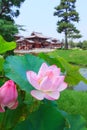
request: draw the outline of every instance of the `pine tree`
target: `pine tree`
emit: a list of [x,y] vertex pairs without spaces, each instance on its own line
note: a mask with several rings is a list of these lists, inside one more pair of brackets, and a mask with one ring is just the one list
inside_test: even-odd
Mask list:
[[5,40],[9,41],[13,40],[14,36],[14,34],[18,33],[18,30],[19,26],[15,24],[14,17],[18,17],[20,13],[19,11],[21,4],[26,0],[0,0],[0,35],[2,35],[3,36]]
[[78,33],[80,33],[80,31],[76,29],[75,24],[74,26],[74,22],[79,22],[79,15],[77,11],[76,13],[76,5],[75,7],[76,0],[61,0],[59,5],[56,7],[55,8],[56,11],[54,12],[54,16],[58,16],[59,21],[57,23],[57,31],[60,33],[64,32],[65,36],[65,49],[68,49],[68,38],[72,38],[70,37],[75,38],[79,38],[82,36]]

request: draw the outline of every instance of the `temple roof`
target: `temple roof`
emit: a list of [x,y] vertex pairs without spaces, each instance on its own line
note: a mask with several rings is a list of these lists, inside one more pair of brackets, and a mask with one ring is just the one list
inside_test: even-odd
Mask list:
[[42,33],[34,32],[32,33],[31,34],[31,35],[25,38],[29,39],[34,38],[35,38],[48,39],[48,37],[43,35]]

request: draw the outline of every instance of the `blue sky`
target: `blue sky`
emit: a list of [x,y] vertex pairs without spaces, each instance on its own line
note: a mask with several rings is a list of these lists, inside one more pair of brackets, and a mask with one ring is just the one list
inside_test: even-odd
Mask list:
[[[53,37],[58,39],[61,40],[65,37],[63,36],[65,35],[57,33],[56,28],[57,28],[56,24],[58,19],[56,16],[53,16],[54,10],[55,12],[54,6],[55,8],[58,4],[59,6],[60,0],[25,0],[25,1],[22,5],[20,9],[20,15],[17,19],[16,17],[15,20],[16,24],[24,25],[26,30],[25,32],[21,32],[21,35],[28,36],[34,31],[36,32],[40,32],[49,37]],[[87,6],[87,2],[86,0],[82,1],[84,0],[77,0],[76,5],[76,11],[79,13],[80,17],[80,22],[75,24],[77,28],[78,29],[82,32],[80,33],[84,36],[79,40],[87,40],[87,12],[86,14]]]

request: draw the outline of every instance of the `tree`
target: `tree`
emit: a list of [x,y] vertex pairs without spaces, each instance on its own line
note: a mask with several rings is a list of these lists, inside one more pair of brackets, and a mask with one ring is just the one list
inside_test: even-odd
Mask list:
[[0,35],[2,35],[6,41],[10,41],[14,40],[14,34],[18,33],[18,29],[17,25],[15,25],[12,21],[4,20],[6,19],[2,20],[4,19],[0,19]]
[[76,30],[75,32],[75,29],[73,33],[73,29],[71,32],[69,32],[67,36],[68,38],[69,39],[73,41],[73,39],[78,39],[82,37],[82,35],[81,35],[79,30]]
[[80,40],[76,45],[76,47],[82,48],[82,44],[83,44]]
[[70,48],[74,48],[76,46],[75,41],[74,43],[71,39],[68,43],[70,47]]
[[21,5],[25,0],[0,0],[0,35],[2,35],[3,36],[5,40],[9,41],[13,40],[14,36],[14,34],[18,33],[18,30],[20,26],[16,25],[14,19],[14,17],[18,17],[20,13],[19,10],[19,9]]
[[75,8],[76,8],[75,6],[76,0],[61,0],[60,4],[56,7],[55,8],[56,11],[54,12],[54,16],[58,16],[59,20],[57,23],[57,31],[60,33],[64,32],[65,36],[65,49],[68,49],[68,38],[72,37],[73,38],[79,38],[82,36],[78,33],[80,33],[80,31],[76,29],[75,25],[72,23],[77,22],[79,22],[79,15],[76,11]]
[[82,44],[82,49],[87,50],[87,41],[85,39]]

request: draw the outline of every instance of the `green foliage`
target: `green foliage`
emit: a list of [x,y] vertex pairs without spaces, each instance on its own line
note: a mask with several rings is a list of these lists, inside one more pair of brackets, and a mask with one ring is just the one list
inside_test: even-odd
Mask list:
[[[22,121],[26,119],[28,116],[30,112],[29,113],[29,109],[28,105],[26,105],[22,100],[21,103],[19,99],[19,104],[17,108],[13,110],[11,110],[7,109],[5,113],[0,113],[0,130],[13,130],[13,129],[16,125],[17,124]],[[23,98],[23,94],[22,97],[19,98]]]
[[4,65],[5,75],[9,78],[16,82],[20,87],[21,89],[29,92],[32,88],[32,87],[29,83],[26,77],[26,73],[28,70],[32,70],[36,72],[38,72],[39,69],[41,65],[41,64],[45,61],[35,56],[31,55],[25,55],[23,56],[11,56],[7,57]]
[[65,126],[65,122],[64,118],[58,110],[57,107],[51,106],[53,105],[46,104],[42,104],[37,111],[33,113],[30,115],[29,115],[28,119],[18,125],[14,130],[18,130],[20,129],[25,130],[26,127],[27,130],[31,129],[32,130],[37,130],[35,129],[40,130],[49,130],[47,129],[52,130],[56,130],[58,129],[63,130],[64,126]]
[[[6,19],[10,20],[14,18],[11,17],[17,17],[19,14],[19,9],[22,3],[23,2],[26,0],[1,0],[0,3],[0,17]],[[14,8],[15,6],[15,10]]]
[[[81,116],[77,115],[74,115],[64,114],[66,118],[67,122],[68,121],[68,128],[64,128],[64,130],[87,130],[86,126],[85,128],[86,123],[85,119]],[[68,119],[68,120],[67,120],[67,119]]]
[[72,86],[78,84],[81,80],[86,83],[87,83],[87,81],[79,72],[79,68],[75,66],[70,65],[66,60],[59,56],[54,54],[55,53],[49,53],[48,55],[43,53],[39,54],[40,57],[44,59],[47,63],[51,64],[55,64],[59,67],[60,67],[62,72],[64,72],[66,76],[65,81],[69,84],[67,85]]
[[85,41],[87,40],[83,41],[82,45],[82,49],[87,50],[87,41]]
[[3,56],[0,55],[0,71],[4,70],[3,69],[4,60]]
[[20,12],[19,13],[19,9],[21,5],[25,0],[1,0],[0,3],[0,35],[2,35],[3,36],[5,40],[9,41],[13,41],[14,39],[14,34],[17,34],[18,33],[18,29],[20,29],[20,26],[15,24],[14,20],[14,16],[15,17],[19,16]]
[[56,11],[54,12],[54,16],[58,16],[59,19],[57,23],[57,31],[60,33],[64,32],[65,36],[65,48],[68,49],[68,40],[67,42],[68,37],[71,38],[79,38],[82,36],[78,33],[80,33],[79,30],[77,30],[73,23],[75,22],[79,22],[79,15],[76,11],[75,8],[76,8],[75,6],[76,0],[66,0],[68,1],[64,0],[61,0],[59,5],[56,7],[55,8]]
[[6,77],[4,75],[4,71],[3,67],[5,60],[6,53],[14,49],[15,49],[16,45],[16,43],[14,42],[7,42],[2,38],[4,37],[0,36],[0,55],[1,53],[0,58],[0,86],[3,85],[6,80]]
[[3,69],[4,61],[5,61],[3,57],[3,56],[0,55],[0,87],[5,81],[5,79],[3,75],[4,71]]
[[14,40],[14,34],[17,34],[18,32],[18,26],[16,24],[15,25],[13,21],[9,21],[5,19],[0,19],[0,33],[4,38],[6,41],[10,41]]
[[80,91],[70,90],[65,90],[65,91],[61,93],[61,96],[59,100],[57,101],[59,109],[63,110],[64,111],[65,111],[70,114],[77,115],[79,114],[83,116],[86,120],[86,125],[87,123],[87,108],[86,110],[87,106],[87,102],[86,104],[87,98],[87,92]]
[[82,43],[81,41],[76,44],[76,46],[82,49],[87,50],[87,41],[85,39]]
[[82,42],[80,40],[76,45],[77,47],[82,48]]
[[12,50],[16,48],[16,43],[14,42],[8,42],[4,40],[2,36],[0,36],[0,54],[2,54],[10,50]]
[[76,46],[75,41],[74,43],[71,39],[68,43],[70,47],[70,48],[74,48]]
[[[85,117],[83,113],[86,113],[86,108],[85,111],[86,105],[86,92],[82,94],[78,94],[78,92],[67,90],[63,92],[61,92],[61,95],[60,100],[56,101],[52,101],[44,100],[41,102],[31,97],[32,96],[28,93],[32,90],[32,87],[27,80],[26,75],[26,71],[31,70],[35,71],[37,73],[40,67],[43,62],[47,62],[49,64],[55,64],[59,67],[60,67],[62,71],[66,76],[66,81],[70,84],[77,84],[80,80],[87,81],[79,74],[78,69],[78,67],[75,67],[71,65],[65,60],[62,57],[58,56],[57,52],[51,52],[53,53],[44,54],[40,54],[39,57],[28,54],[21,56],[8,56],[4,62],[4,66],[5,76],[13,80],[17,85],[19,97],[18,95],[19,106],[14,110],[8,110],[6,107],[6,112],[0,114],[0,130],[26,130],[24,129],[31,130],[87,130],[86,125],[85,119],[81,116],[77,115],[72,115],[71,113],[75,114],[79,114],[79,113]],[[60,110],[59,108],[63,109],[62,110],[66,109],[70,114]],[[1,57],[0,59],[2,62],[3,57]]]
[[57,107],[58,106],[52,106],[54,105],[48,103],[46,104],[41,104],[41,105],[37,111],[29,115],[29,117],[24,121],[18,124],[13,130],[21,130],[19,129],[25,130],[25,127],[28,130],[49,130],[47,129],[54,130],[79,130],[77,129],[82,130],[87,130],[87,128],[85,126],[85,122],[84,118],[78,115],[76,116],[70,115],[64,112],[60,111]]
[[74,32],[69,32],[68,34],[68,38],[71,39],[78,39],[82,37],[82,34],[81,36],[80,31],[76,30],[76,32],[72,33]]

